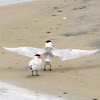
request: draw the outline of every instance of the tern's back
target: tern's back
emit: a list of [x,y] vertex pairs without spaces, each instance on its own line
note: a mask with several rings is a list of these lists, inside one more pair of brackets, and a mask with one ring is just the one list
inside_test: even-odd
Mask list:
[[52,52],[52,47],[46,47],[45,49],[46,53],[45,51],[44,56],[45,61],[51,61],[53,57],[52,53],[51,50]]

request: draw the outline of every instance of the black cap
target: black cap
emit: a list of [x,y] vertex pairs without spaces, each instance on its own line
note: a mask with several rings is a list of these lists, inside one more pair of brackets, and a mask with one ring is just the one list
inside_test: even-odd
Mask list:
[[46,42],[48,43],[52,41],[48,40]]
[[41,56],[38,54],[34,55],[37,56]]

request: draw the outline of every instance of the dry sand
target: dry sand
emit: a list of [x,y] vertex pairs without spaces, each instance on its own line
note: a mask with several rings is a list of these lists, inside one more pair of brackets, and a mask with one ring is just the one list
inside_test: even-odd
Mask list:
[[[70,48],[77,49],[75,48],[82,49],[88,49],[88,50],[100,48],[100,15],[99,11],[100,7],[100,1],[98,0],[47,0],[44,0],[40,1],[32,2],[3,7],[0,7],[0,46],[13,47],[31,46],[40,48],[44,46],[45,41],[49,39],[53,41],[53,46],[57,48]],[[17,85],[22,87],[31,89],[35,91],[40,92],[52,94],[61,97],[66,98],[68,94],[72,94],[82,96],[87,98],[91,98],[91,100],[94,98],[100,99],[100,51],[96,54],[89,56],[77,59],[65,61],[60,61],[60,59],[55,57],[52,64],[52,71],[48,71],[44,72],[42,68],[39,72],[40,76],[38,77],[27,77],[32,73],[24,66],[27,66],[31,58],[26,57],[18,55],[19,54],[9,52],[4,50],[0,47],[0,80]],[[64,17],[68,18],[65,20],[62,18]]]

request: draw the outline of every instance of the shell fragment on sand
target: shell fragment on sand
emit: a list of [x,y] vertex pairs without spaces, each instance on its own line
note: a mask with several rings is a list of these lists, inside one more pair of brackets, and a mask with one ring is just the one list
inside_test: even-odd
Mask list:
[[68,18],[64,17],[62,18],[65,20]]

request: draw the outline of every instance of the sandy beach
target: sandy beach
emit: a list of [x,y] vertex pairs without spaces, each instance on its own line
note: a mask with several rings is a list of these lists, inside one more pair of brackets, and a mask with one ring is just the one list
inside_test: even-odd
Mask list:
[[[44,46],[45,41],[49,39],[53,42],[53,46],[60,49],[66,48],[80,49],[89,50],[100,49],[100,15],[99,11],[100,7],[100,1],[98,0],[43,0],[34,1],[30,2],[7,6],[1,6],[0,9],[0,47],[18,47],[29,46],[39,48],[45,47]],[[63,61],[56,57],[54,57],[52,64],[52,71],[43,71],[43,67],[39,72],[40,76],[38,77],[31,77],[31,71],[26,67],[31,59],[31,58],[26,57],[19,55],[16,53],[9,52],[1,48],[0,49],[0,80],[7,83],[32,90],[36,92],[41,93],[53,95],[56,97],[67,99],[65,98],[69,97],[69,100],[87,100],[100,99],[100,52],[96,53],[96,54],[71,60]]]

